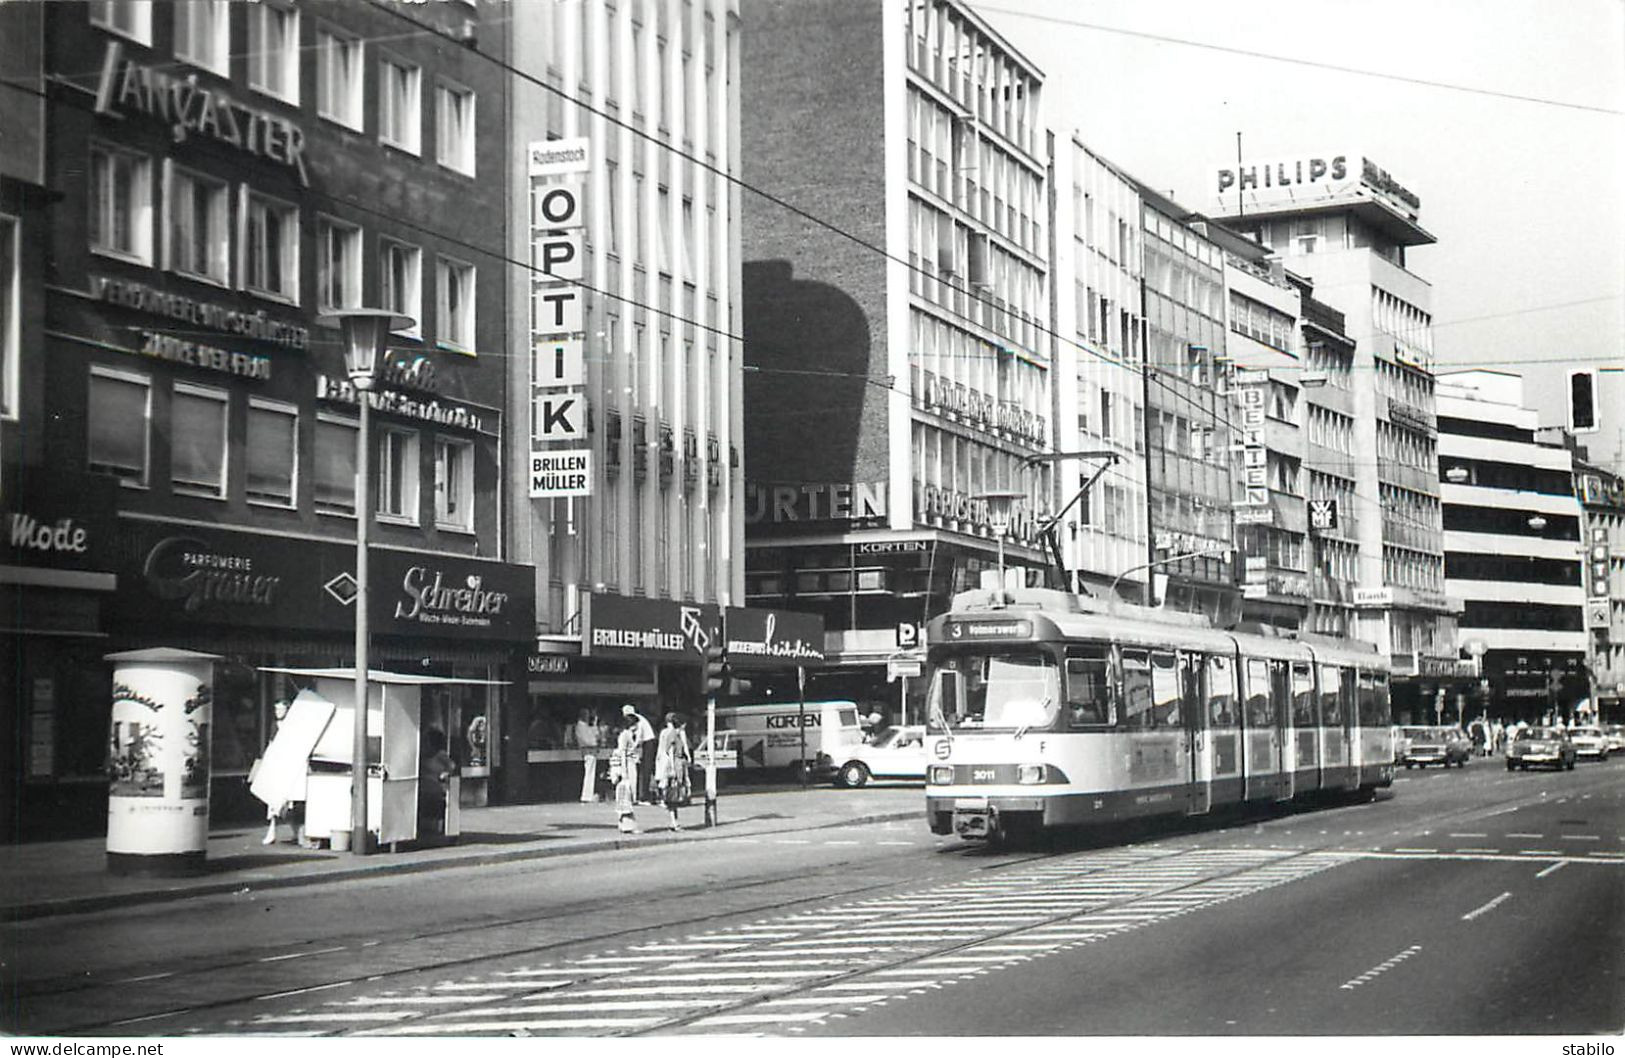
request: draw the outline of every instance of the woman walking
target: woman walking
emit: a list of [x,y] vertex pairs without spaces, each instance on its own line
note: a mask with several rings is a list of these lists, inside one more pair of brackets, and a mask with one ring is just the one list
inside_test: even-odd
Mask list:
[[615,784],[615,795],[620,833],[638,834],[635,818],[635,806],[638,782],[638,764],[640,755],[637,717],[623,717],[622,725],[611,760],[611,777]]
[[656,760],[655,779],[670,817],[670,830],[681,831],[678,808],[691,800],[690,768],[692,763],[692,754],[684,726],[684,718],[676,712],[668,712],[665,717],[666,726],[660,734]]

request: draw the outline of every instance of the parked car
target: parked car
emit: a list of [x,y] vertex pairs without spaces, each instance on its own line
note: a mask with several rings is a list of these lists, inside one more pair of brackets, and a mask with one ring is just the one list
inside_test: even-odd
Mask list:
[[1609,754],[1625,753],[1625,724],[1611,724],[1603,727],[1603,731],[1608,743]]
[[1459,728],[1423,726],[1406,726],[1401,729],[1406,744],[1403,751],[1396,750],[1406,768],[1424,767],[1433,763],[1447,767],[1453,764],[1464,768],[1471,751],[1471,743]]
[[838,785],[849,787],[862,787],[872,779],[903,779],[924,781],[926,762],[923,725],[905,725],[884,730],[871,742],[849,749],[846,761],[837,769],[835,780]]
[[1508,747],[1506,765],[1508,770],[1524,770],[1537,765],[1572,770],[1575,765],[1576,754],[1574,746],[1563,729],[1542,727],[1526,727],[1519,731]]
[[1609,753],[1608,742],[1601,729],[1595,726],[1577,726],[1569,729],[1568,735],[1575,748],[1576,756],[1601,761],[1606,759]]

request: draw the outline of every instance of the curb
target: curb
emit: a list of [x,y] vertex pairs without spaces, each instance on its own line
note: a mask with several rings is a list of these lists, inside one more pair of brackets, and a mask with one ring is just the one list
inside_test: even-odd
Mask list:
[[906,811],[875,813],[832,822],[732,833],[710,833],[713,828],[685,829],[682,837],[663,830],[653,830],[632,836],[587,840],[564,847],[534,847],[446,856],[414,861],[378,861],[372,864],[320,872],[252,880],[224,880],[187,886],[122,893],[101,893],[0,908],[0,919],[15,922],[139,905],[173,902],[200,896],[251,893],[388,875],[406,875],[460,867],[470,867],[642,847],[654,844],[720,840],[724,838],[792,833],[918,818],[920,809]]

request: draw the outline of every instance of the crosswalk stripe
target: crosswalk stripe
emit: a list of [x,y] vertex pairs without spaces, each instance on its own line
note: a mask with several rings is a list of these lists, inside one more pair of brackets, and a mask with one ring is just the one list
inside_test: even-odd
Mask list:
[[268,1024],[321,1024],[379,1020],[397,1020],[414,1016],[410,1011],[359,1011],[355,1012],[311,1012],[280,1015],[257,1015],[249,1025]]
[[388,1027],[378,1030],[375,1036],[457,1034],[464,1035],[474,1032],[511,1032],[518,1029],[555,1031],[563,1029],[594,1028],[628,1028],[646,1025],[662,1020],[657,1017],[635,1017],[631,1018],[580,1018],[516,1021],[461,1022],[453,1024],[426,1024],[418,1023],[408,1026]]
[[726,1002],[727,998],[719,997],[708,999],[683,999],[666,997],[658,999],[636,1000],[621,1000],[587,1003],[559,1001],[555,1003],[533,1004],[452,1012],[445,1016],[451,1018],[505,1017],[509,1016],[558,1013],[577,1013],[598,1010],[628,1011],[676,1008],[707,1008]]
[[493,993],[484,995],[474,994],[443,996],[428,995],[363,997],[341,1001],[331,1001],[325,1005],[339,1007],[356,1007],[382,1005],[432,1005],[467,1004],[492,1001],[511,998],[500,994]]
[[741,1025],[758,1024],[774,1024],[792,1022],[806,1022],[820,1019],[828,1015],[820,1012],[797,1013],[793,1012],[777,1012],[769,1014],[741,1014],[706,1017],[694,1023],[698,1026]]

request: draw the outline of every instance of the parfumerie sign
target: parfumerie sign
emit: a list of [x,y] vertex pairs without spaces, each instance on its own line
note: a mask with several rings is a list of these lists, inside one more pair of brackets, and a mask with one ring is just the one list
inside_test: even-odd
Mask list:
[[581,497],[592,495],[592,449],[588,447],[583,340],[582,272],[584,251],[584,187],[591,166],[590,143],[585,137],[530,144],[527,170],[530,178],[534,274],[532,296],[534,301],[531,363],[532,407],[529,496],[534,499]]
[[95,106],[97,114],[140,113],[171,124],[174,140],[181,143],[190,135],[203,136],[291,168],[306,187],[309,183],[304,156],[305,139],[302,128],[270,112],[240,103],[225,93],[200,83],[196,73],[182,76],[123,57],[123,43],[114,40],[107,44]]

